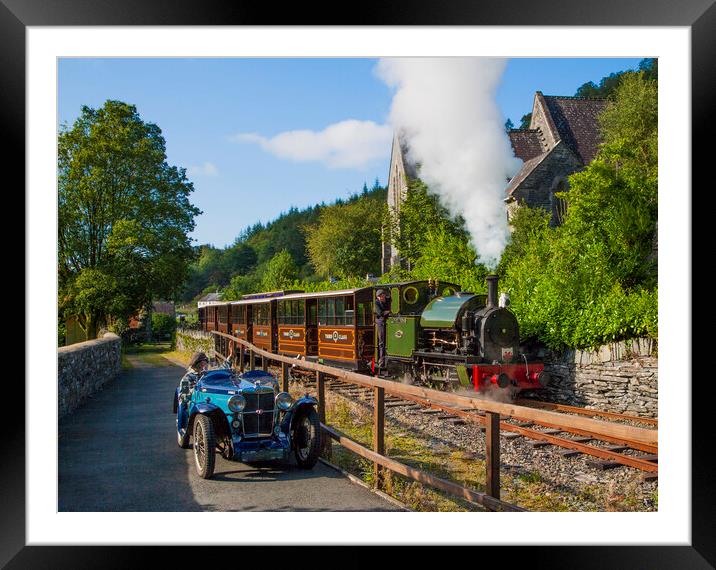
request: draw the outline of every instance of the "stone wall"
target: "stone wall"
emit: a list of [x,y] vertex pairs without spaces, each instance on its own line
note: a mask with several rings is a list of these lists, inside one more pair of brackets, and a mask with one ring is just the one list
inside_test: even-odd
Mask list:
[[60,418],[70,413],[85,401],[89,396],[102,389],[105,384],[116,376],[121,367],[121,339],[113,333],[107,333],[101,338],[58,348],[58,402]]
[[214,340],[212,334],[203,331],[187,330],[178,329],[176,332],[176,351],[192,354],[197,351],[204,351],[210,359],[214,359]]
[[552,382],[547,388],[539,393],[539,398],[553,402],[584,406],[590,408],[655,418],[658,417],[658,360],[655,354],[654,340],[649,339],[635,339],[607,345],[595,351],[568,351],[562,354],[549,356],[545,359],[546,369],[552,376]]

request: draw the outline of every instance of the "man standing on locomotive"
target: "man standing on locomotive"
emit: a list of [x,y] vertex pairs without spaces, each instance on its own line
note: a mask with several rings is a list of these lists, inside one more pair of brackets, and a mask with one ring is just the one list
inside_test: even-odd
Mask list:
[[375,324],[378,338],[378,373],[380,374],[386,366],[386,320],[390,314],[390,304],[387,299],[386,292],[382,289],[378,289],[376,293],[376,301],[374,305]]

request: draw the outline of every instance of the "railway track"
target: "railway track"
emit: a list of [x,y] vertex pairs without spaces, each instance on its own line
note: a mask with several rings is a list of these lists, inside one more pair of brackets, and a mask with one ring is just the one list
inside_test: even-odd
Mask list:
[[[500,429],[508,440],[524,436],[536,448],[551,445],[562,448],[559,452],[563,457],[571,457],[583,454],[596,458],[588,463],[596,469],[608,469],[626,465],[644,471],[644,480],[655,479],[658,472],[658,447],[640,442],[594,434],[588,431],[529,420],[523,420],[517,416],[500,421]],[[413,408],[420,413],[434,414],[437,419],[455,425],[471,422],[484,427],[486,420],[483,412],[435,402],[414,396],[397,397],[385,395],[385,408]],[[567,413],[606,418],[616,421],[630,421],[656,426],[657,420],[615,413],[529,400],[519,400],[516,404]],[[342,396],[367,403],[372,402],[373,395],[372,390],[331,378],[327,383],[329,389]],[[302,380],[307,385],[315,384],[309,377]]]

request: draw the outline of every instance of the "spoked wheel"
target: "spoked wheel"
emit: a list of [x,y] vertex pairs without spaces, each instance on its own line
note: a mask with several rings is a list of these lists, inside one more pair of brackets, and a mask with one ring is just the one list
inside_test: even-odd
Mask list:
[[209,417],[199,414],[196,418],[194,428],[194,454],[197,471],[200,477],[207,479],[211,478],[213,474],[215,465],[216,445],[216,440],[213,425]]
[[299,467],[306,469],[312,468],[317,461],[320,452],[321,438],[320,421],[316,411],[313,407],[309,407],[300,411],[296,421],[293,434],[295,445],[294,454]]

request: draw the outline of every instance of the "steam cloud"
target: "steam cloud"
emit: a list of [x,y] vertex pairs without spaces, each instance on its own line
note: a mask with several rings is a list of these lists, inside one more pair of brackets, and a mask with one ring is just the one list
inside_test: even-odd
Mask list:
[[495,94],[506,64],[506,59],[472,58],[389,58],[380,60],[376,70],[379,77],[396,90],[389,119],[396,131],[401,133],[409,147],[409,160],[420,165],[420,177],[431,189],[439,194],[441,201],[453,215],[462,215],[480,261],[492,269],[497,265],[509,235],[504,202],[506,183],[520,168],[521,160],[515,157],[504,128],[504,120],[495,100]]

